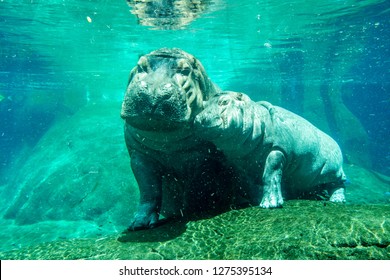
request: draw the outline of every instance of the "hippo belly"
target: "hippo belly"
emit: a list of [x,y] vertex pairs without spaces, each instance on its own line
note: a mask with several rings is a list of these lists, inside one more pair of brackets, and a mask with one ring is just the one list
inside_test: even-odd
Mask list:
[[339,146],[332,138],[314,126],[309,122],[303,118],[289,111],[274,105],[276,118],[272,124],[276,126],[273,130],[275,135],[268,135],[272,140],[274,147],[280,148],[284,152],[286,159],[284,170],[283,170],[286,187],[298,191],[311,191],[313,187],[332,182],[344,181],[346,179],[342,168],[343,160],[342,154]]

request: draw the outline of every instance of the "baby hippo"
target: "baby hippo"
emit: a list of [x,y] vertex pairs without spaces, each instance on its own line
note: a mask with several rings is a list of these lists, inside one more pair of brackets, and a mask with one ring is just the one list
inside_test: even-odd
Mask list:
[[[262,208],[270,208],[281,207],[283,203],[282,189],[283,185],[283,195],[287,194],[291,197],[298,197],[302,194],[316,193],[320,190],[326,190],[330,196],[329,200],[333,202],[345,202],[344,185],[346,178],[342,167],[343,161],[341,150],[336,142],[329,136],[298,115],[264,101],[256,103],[243,93],[232,92],[228,91],[214,97],[205,103],[205,108],[195,119],[195,127],[197,135],[214,143],[237,169],[249,181],[257,200]],[[263,189],[261,197],[261,185]]]

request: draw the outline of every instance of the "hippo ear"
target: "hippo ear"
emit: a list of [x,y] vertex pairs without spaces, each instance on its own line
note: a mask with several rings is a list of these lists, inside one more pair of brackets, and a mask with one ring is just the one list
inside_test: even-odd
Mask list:
[[194,72],[196,76],[196,78],[199,84],[199,87],[202,93],[203,100],[207,100],[211,97],[217,94],[220,90],[209,78],[203,66],[200,62],[200,61],[195,58],[193,58],[193,64]]
[[129,77],[127,86],[128,85],[129,85],[136,74],[137,72],[137,66],[135,66],[131,71]]
[[244,102],[246,102],[246,103],[251,101],[250,97],[247,95],[243,93],[239,92],[237,92],[237,100]]

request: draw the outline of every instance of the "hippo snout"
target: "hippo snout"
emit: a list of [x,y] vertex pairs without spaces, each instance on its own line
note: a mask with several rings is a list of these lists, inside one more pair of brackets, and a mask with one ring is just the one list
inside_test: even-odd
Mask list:
[[154,114],[157,109],[163,105],[167,107],[167,103],[171,104],[171,106],[177,106],[182,103],[185,103],[185,98],[181,97],[183,96],[182,89],[176,85],[170,82],[163,83],[156,85],[142,80],[129,86],[124,98],[122,110],[125,117],[128,114],[138,114],[143,113]]
[[154,130],[172,127],[172,123],[180,123],[186,120],[187,114],[187,109],[186,100],[182,89],[172,82],[171,81],[161,82],[157,84],[141,80],[142,81],[133,82],[128,88],[122,106],[121,116],[128,124],[141,129]]
[[202,112],[195,117],[194,121],[194,125],[195,129],[201,129],[206,126],[207,128],[207,126],[210,121],[203,112]]
[[179,96],[183,94],[181,88],[174,83],[169,81],[164,83],[153,83],[142,80],[133,84],[129,90],[127,94],[141,95],[145,95],[145,98],[150,98],[151,100],[168,99],[172,97]]
[[219,127],[222,123],[222,121],[220,117],[213,115],[206,109],[207,110],[203,111],[195,117],[194,124],[195,129],[203,130],[204,129],[208,129],[216,127]]

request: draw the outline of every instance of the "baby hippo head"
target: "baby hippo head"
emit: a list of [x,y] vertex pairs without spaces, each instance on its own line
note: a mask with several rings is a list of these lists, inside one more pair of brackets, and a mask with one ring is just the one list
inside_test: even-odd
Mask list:
[[204,104],[204,110],[196,116],[194,124],[197,132],[201,137],[211,141],[217,141],[219,140],[224,141],[228,138],[236,138],[242,135],[245,124],[245,108],[250,100],[248,96],[242,93],[227,91],[212,98]]
[[203,102],[211,96],[216,94],[217,90],[208,77],[201,63],[191,55],[179,49],[173,49],[163,48],[150,53],[141,57],[136,65],[131,72],[128,85],[122,105],[121,117],[130,125],[139,129],[153,131],[169,131],[177,129],[187,125],[192,122],[196,114],[200,112],[203,108]]

